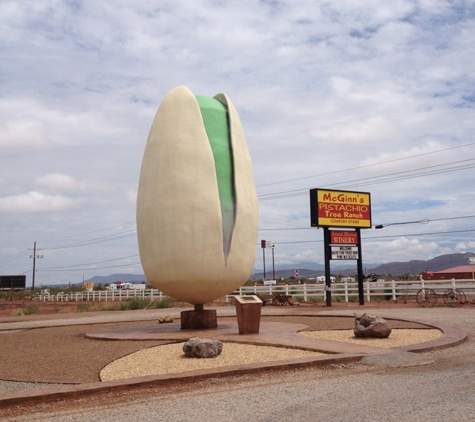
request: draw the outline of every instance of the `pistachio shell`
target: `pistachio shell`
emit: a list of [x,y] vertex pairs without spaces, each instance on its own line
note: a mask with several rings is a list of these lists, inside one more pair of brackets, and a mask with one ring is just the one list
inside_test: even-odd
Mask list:
[[220,94],[213,97],[228,107],[236,210],[231,242],[227,258],[223,249],[223,229],[219,194],[213,154],[207,137],[198,103],[190,89],[182,86],[174,89],[165,97],[154,119],[145,150],[140,178],[137,202],[137,228],[140,256],[146,277],[152,285],[172,297],[194,304],[204,304],[231,292],[246,282],[254,266],[258,221],[258,205],[251,160],[242,126],[234,106],[226,95]]

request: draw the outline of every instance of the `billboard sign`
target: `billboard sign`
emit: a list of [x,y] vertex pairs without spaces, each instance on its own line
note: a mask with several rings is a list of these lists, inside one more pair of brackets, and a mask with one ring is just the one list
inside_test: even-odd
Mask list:
[[338,227],[361,228],[371,228],[371,206],[370,193],[349,191],[341,191],[322,189],[310,189],[311,227]]
[[26,276],[24,275],[3,275],[1,276],[0,277],[0,289],[4,290],[9,289],[7,290],[12,290],[25,289],[26,285]]

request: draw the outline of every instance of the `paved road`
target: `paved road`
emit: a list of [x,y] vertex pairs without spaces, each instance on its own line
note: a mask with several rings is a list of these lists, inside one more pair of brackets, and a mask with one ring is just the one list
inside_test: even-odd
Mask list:
[[[453,348],[426,354],[437,362],[433,365],[411,368],[379,369],[358,364],[345,367],[298,370],[264,376],[247,376],[201,382],[187,388],[175,387],[167,391],[155,390],[145,390],[138,395],[131,392],[117,393],[102,401],[92,398],[76,403],[74,407],[58,406],[38,407],[39,412],[31,410],[30,414],[3,420],[8,421],[65,421],[88,422],[94,421],[109,422],[121,420],[181,422],[185,420],[204,421],[220,420],[247,421],[399,421],[471,421],[475,419],[475,308],[472,304],[458,309],[444,307],[371,311],[382,316],[436,321],[464,329],[469,333],[469,340],[463,344]],[[326,314],[342,313],[340,309],[319,313]],[[352,315],[355,311],[349,310],[347,314]]]

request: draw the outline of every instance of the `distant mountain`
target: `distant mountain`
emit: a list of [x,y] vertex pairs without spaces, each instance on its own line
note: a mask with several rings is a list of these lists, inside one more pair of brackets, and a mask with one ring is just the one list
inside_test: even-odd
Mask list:
[[[414,260],[406,262],[394,262],[383,264],[363,264],[367,271],[373,273],[380,275],[393,276],[400,276],[406,274],[417,275],[425,271],[438,271],[462,265],[468,265],[468,257],[475,257],[475,253],[470,252],[466,253],[461,253],[442,255],[426,261],[422,260]],[[299,277],[311,278],[323,275],[325,270],[324,265],[312,262],[301,262],[296,264],[282,265],[275,266],[275,278],[288,278],[294,276],[294,271],[299,269]],[[146,282],[146,276],[138,274],[115,274],[107,276],[95,276],[86,281],[98,284],[107,285],[116,281],[129,282]],[[352,264],[340,264],[332,260],[332,273],[345,276],[354,276],[356,273],[356,261],[348,261]],[[250,279],[257,280],[264,278],[263,270],[259,269],[255,269]],[[274,275],[272,265],[266,262],[266,279],[271,279]]]
[[[394,262],[383,264],[363,264],[367,271],[373,273],[380,275],[393,276],[400,276],[406,274],[417,275],[425,271],[438,271],[462,265],[468,265],[468,258],[475,256],[475,253],[470,252],[466,253],[461,253],[442,255],[426,261],[422,260],[414,260],[407,262]],[[322,265],[313,263],[307,267],[307,263],[298,263],[291,266],[286,266],[290,269],[280,269],[275,271],[275,278],[288,278],[294,275],[294,269],[299,269],[299,277],[316,277],[324,274],[324,266]],[[351,265],[338,265],[332,260],[332,273],[340,275],[349,276],[356,274],[356,261]],[[263,278],[263,270],[257,270],[251,275],[251,280],[257,280]],[[266,267],[266,279],[272,278],[272,267]]]
[[[292,270],[303,268],[310,270],[324,270],[324,265],[314,262],[301,262],[297,264],[292,264],[276,265],[275,268],[277,270]],[[272,272],[272,262],[266,262],[266,271],[270,269]],[[262,270],[257,270],[260,271]]]
[[461,253],[442,255],[426,261],[420,260],[414,260],[407,262],[394,262],[380,265],[371,269],[371,272],[378,274],[392,275],[413,274],[419,274],[425,271],[439,271],[458,266],[464,265],[468,265],[468,258],[475,256],[475,253],[469,252],[467,253]]
[[147,283],[145,275],[129,274],[115,274],[107,276],[94,276],[86,282],[92,282],[96,284],[109,285],[107,284],[113,283],[117,281],[126,282],[143,282]]

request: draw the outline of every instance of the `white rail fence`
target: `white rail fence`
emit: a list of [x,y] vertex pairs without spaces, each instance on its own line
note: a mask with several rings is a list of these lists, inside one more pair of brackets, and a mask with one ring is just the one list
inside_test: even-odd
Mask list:
[[[391,300],[395,301],[401,298],[406,298],[416,295],[417,291],[423,288],[430,288],[441,294],[448,289],[455,288],[463,290],[466,295],[475,295],[475,280],[467,279],[463,280],[445,280],[423,281],[421,280],[407,281],[363,282],[363,288],[365,301],[385,300]],[[326,299],[326,289],[324,284],[311,284],[295,285],[254,286],[243,286],[232,295],[244,295],[248,294],[265,295],[270,295],[278,293],[290,296],[294,298],[300,298],[304,301],[321,301]],[[337,299],[345,302],[358,301],[359,296],[358,287],[358,283],[332,283],[331,288],[332,299]]]
[[[462,290],[467,296],[475,295],[475,280],[469,279],[464,280],[408,281],[363,282],[365,301],[397,300],[415,296],[418,290],[422,288],[431,288],[442,295],[447,289],[456,288]],[[156,289],[139,290],[90,291],[69,293],[65,292],[56,294],[40,294],[35,299],[42,301],[55,301],[59,302],[66,301],[120,301],[138,298],[152,302],[154,300],[162,300],[166,295]],[[285,285],[259,286],[243,286],[223,299],[229,303],[235,295],[264,295],[283,294],[304,301],[325,301],[326,297],[325,284],[287,284]],[[348,302],[357,302],[359,295],[357,283],[333,283],[331,287],[332,300]]]
[[156,289],[149,289],[125,290],[119,289],[121,290],[104,290],[76,292],[60,292],[56,294],[40,294],[35,297],[36,300],[43,301],[68,302],[73,301],[116,301],[129,300],[133,298],[137,298],[151,301],[156,300],[161,300],[166,296],[160,291]]

